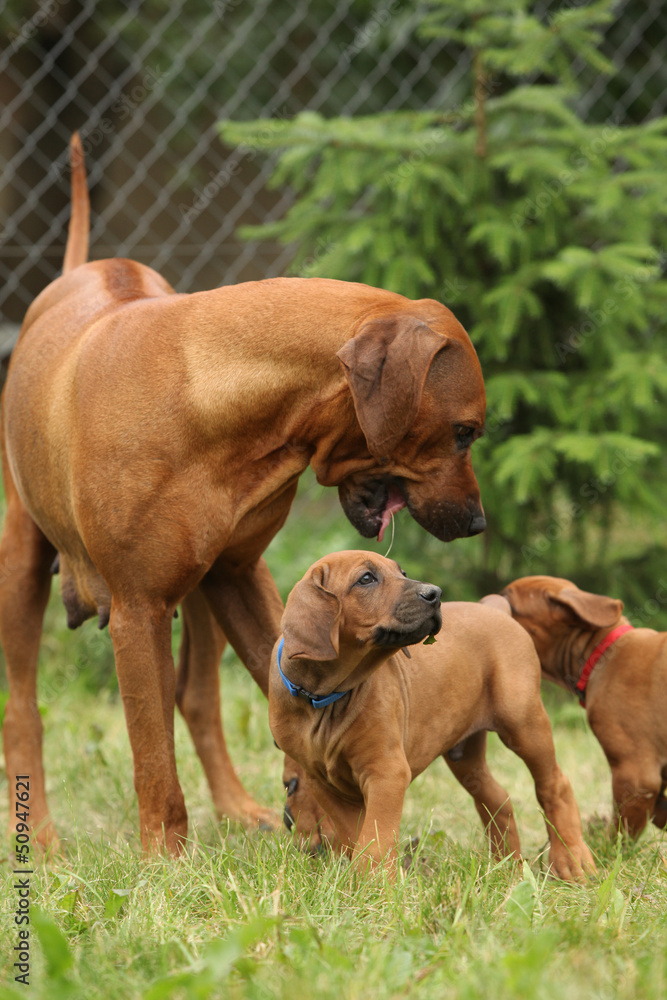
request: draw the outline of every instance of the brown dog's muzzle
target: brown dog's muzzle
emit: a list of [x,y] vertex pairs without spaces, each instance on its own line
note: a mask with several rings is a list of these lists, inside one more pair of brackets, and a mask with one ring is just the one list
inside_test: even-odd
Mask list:
[[395,512],[405,506],[415,521],[440,540],[450,541],[456,538],[473,536],[485,530],[486,522],[479,500],[479,493],[476,488],[473,495],[461,502],[456,499],[428,499],[422,503],[416,487],[396,477],[345,481],[338,486],[340,503],[349,521],[363,537],[369,538],[381,535],[388,520],[388,512]]
[[406,482],[403,487],[409,512],[416,522],[437,538],[446,542],[461,537],[469,537],[480,533],[486,529],[486,521],[480,499],[479,489],[468,455],[448,464],[436,475],[419,482]]

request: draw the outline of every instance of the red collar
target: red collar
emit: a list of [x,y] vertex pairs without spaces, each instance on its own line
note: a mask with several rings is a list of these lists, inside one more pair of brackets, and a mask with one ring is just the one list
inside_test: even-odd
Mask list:
[[629,624],[621,624],[611,631],[595,648],[587,660],[575,688],[576,692],[578,692],[581,705],[585,707],[586,688],[592,672],[599,660],[603,655],[617,640],[621,636],[635,627]]

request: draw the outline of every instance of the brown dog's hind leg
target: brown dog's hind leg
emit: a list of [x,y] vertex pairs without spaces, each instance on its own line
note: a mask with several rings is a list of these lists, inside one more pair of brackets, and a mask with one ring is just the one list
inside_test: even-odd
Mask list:
[[3,735],[6,771],[10,798],[9,821],[9,836],[15,832],[16,818],[16,777],[23,774],[29,787],[29,822],[33,832],[33,842],[50,849],[57,848],[57,836],[50,818],[46,800],[42,752],[42,724],[37,701],[37,666],[44,611],[49,597],[51,580],[50,569],[55,551],[30,517],[18,496],[5,462],[4,478],[8,507],[0,549],[0,637],[5,655],[10,693],[5,712]]
[[176,702],[188,726],[195,748],[204,768],[218,817],[228,817],[248,825],[274,829],[280,827],[280,820],[274,812],[257,804],[242,786],[229,757],[222,727],[220,705],[219,664],[226,642],[224,634],[216,622],[202,593],[197,588],[182,601],[183,631],[176,686]]
[[653,819],[656,826],[660,826],[660,810],[656,809],[662,786],[661,773],[657,763],[643,764],[643,759],[651,760],[653,756],[653,748],[649,747],[647,753],[642,753],[641,746],[635,745],[632,749],[632,756],[625,757],[623,761],[612,766],[612,783],[615,811],[621,830],[636,839],[643,831],[649,819]]
[[522,706],[522,719],[515,718],[498,729],[499,735],[503,742],[525,762],[534,780],[537,799],[544,812],[550,843],[550,863],[554,875],[566,881],[582,880],[586,873],[592,873],[596,870],[592,855],[584,840],[579,812],[570,783],[557,764],[549,719],[538,692],[536,699]]
[[113,598],[109,626],[114,649],[116,668],[134,762],[134,784],[137,793],[142,844],[145,850],[167,850],[175,854],[180,853],[187,830],[187,815],[183,796],[177,777],[174,747],[175,674],[171,648],[171,623],[173,608],[158,608],[135,597],[122,604]]
[[521,856],[520,843],[511,801],[507,792],[493,777],[489,770],[486,759],[487,731],[481,731],[469,737],[443,756],[453,774],[469,794],[473,797],[476,809],[488,834],[492,851],[498,859],[512,854],[518,860]]

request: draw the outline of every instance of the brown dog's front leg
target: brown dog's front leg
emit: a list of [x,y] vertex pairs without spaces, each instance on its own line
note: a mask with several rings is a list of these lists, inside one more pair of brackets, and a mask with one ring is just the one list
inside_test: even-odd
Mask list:
[[280,827],[279,817],[272,811],[257,804],[243,787],[230,760],[222,727],[220,705],[219,665],[226,642],[225,636],[216,622],[202,593],[197,589],[185,598],[181,606],[183,617],[183,631],[176,688],[176,701],[186,722],[205,771],[218,817],[225,816],[250,826]]
[[187,831],[187,815],[183,796],[177,777],[174,747],[175,672],[171,652],[171,610],[133,601],[124,606],[112,601],[109,629],[113,643],[116,667],[134,761],[134,782],[138,800],[142,844],[145,850],[167,850],[175,854],[181,852]]
[[445,761],[456,778],[469,794],[473,797],[476,809],[488,834],[492,851],[497,858],[502,858],[512,854],[518,861],[521,856],[520,842],[510,798],[507,792],[493,777],[489,770],[486,759],[487,731],[481,731],[474,734],[444,755]]

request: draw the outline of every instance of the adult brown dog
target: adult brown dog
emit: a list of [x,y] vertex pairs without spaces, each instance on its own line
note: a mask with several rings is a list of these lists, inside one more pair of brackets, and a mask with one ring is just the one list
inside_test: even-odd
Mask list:
[[[529,638],[509,617],[493,608],[471,603],[440,603],[440,588],[407,579],[394,561],[361,550],[326,555],[311,567],[289,595],[282,621],[283,636],[273,653],[269,683],[269,721],[277,744],[303,766],[317,800],[334,823],[337,844],[356,858],[362,853],[375,863],[387,858],[396,863],[396,845],[406,788],[440,754],[474,801],[496,854],[520,856],[520,844],[508,793],[493,779],[486,762],[486,731],[493,730],[529,766],[547,823],[552,873],[564,879],[578,879],[596,867],[583,839],[579,814],[569,782],[557,766],[549,721],[540,698],[540,666]],[[414,646],[440,630],[436,644]],[[412,645],[409,659],[402,654]]]
[[611,769],[613,796],[617,817],[624,829],[634,838],[640,834],[649,819],[660,829],[667,824],[667,801],[664,794],[667,781],[667,634],[646,628],[633,628],[622,614],[624,604],[620,600],[583,591],[569,580],[547,576],[532,576],[517,579],[502,591],[513,616],[532,636],[545,676],[578,695],[585,707],[590,726],[601,745]]
[[[14,774],[30,774],[30,815],[37,840],[49,844],[55,837],[45,797],[36,679],[38,646],[54,557],[59,552],[63,598],[72,628],[94,614],[109,624],[131,745],[143,843],[178,850],[188,826],[174,755],[173,712],[176,695],[205,768],[218,812],[255,820],[268,817],[243,791],[227,756],[219,716],[218,659],[226,636],[266,694],[271,649],[278,634],[282,603],[261,555],[286,518],[302,471],[310,464],[321,484],[338,487],[344,512],[364,536],[381,535],[393,512],[405,505],[418,523],[442,540],[478,533],[485,525],[469,448],[484,426],[485,396],[480,366],[468,336],[449,310],[434,300],[410,301],[403,296],[358,284],[317,279],[274,279],[179,295],[152,269],[122,258],[88,263],[88,197],[80,143],[71,146],[73,206],[63,275],[46,288],[28,310],[12,360],[3,397],[3,463],[8,510],[0,552],[0,629],[11,689],[3,730],[10,795]],[[176,684],[171,653],[171,619],[182,601],[186,634]]]

